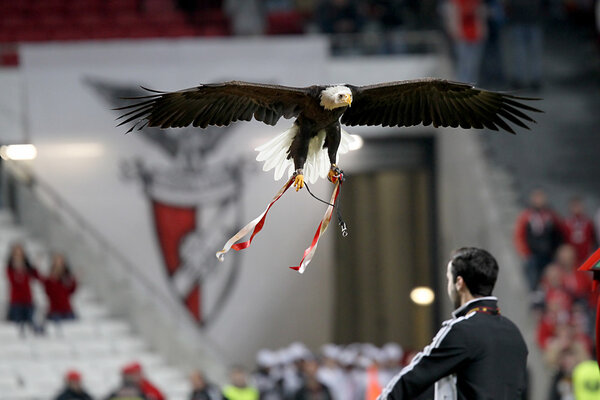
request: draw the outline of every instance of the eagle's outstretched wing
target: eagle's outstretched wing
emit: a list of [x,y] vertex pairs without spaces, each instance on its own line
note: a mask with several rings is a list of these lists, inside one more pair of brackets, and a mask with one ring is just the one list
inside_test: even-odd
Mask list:
[[190,125],[204,128],[209,125],[226,126],[233,122],[240,120],[250,121],[252,117],[269,125],[275,125],[281,117],[290,118],[297,116],[310,101],[314,101],[310,95],[312,88],[299,88],[275,85],[252,83],[236,81],[215,84],[204,84],[197,87],[174,92],[159,92],[148,90],[156,94],[133,99],[142,100],[134,104],[116,109],[128,111],[118,118],[123,120],[118,126],[135,121],[129,132],[136,128],[140,129],[146,126],[165,128],[184,127]]
[[520,100],[538,100],[479,89],[467,84],[431,78],[419,80],[393,82],[359,87],[347,85],[353,92],[352,106],[342,116],[341,122],[349,126],[364,125],[403,126],[413,126],[421,123],[426,126],[432,124],[436,127],[455,127],[498,130],[499,127],[511,133],[515,133],[507,121],[529,130],[525,122],[536,122],[522,111],[542,112],[537,109],[522,103]]

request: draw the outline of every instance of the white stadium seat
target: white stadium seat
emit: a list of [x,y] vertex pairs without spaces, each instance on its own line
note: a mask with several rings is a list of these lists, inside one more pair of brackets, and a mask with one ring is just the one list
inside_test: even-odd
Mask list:
[[88,341],[86,342],[77,342],[73,343],[75,354],[81,358],[86,357],[93,357],[97,356],[108,357],[114,353],[114,349],[111,343],[103,341]]
[[7,359],[32,359],[33,353],[31,347],[26,342],[22,341],[23,342],[15,342],[7,343],[6,345],[0,346],[0,358]]
[[147,349],[146,343],[141,339],[137,337],[129,336],[125,336],[121,337],[116,337],[113,343],[116,352],[127,354],[132,354],[141,352]]
[[131,328],[127,323],[120,321],[112,320],[108,320],[99,325],[99,331],[102,336],[109,337],[121,336],[131,333]]

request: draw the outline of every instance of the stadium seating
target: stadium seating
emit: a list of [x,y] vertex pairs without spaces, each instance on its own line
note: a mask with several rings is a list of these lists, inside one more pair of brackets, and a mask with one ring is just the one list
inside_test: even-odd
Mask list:
[[[31,0],[21,0],[13,2],[1,2],[0,7],[0,43],[86,40],[130,38],[183,37],[208,35],[212,36],[229,34],[228,20],[216,3],[214,8],[198,11],[193,18],[187,18],[185,14],[174,7],[174,2],[170,0],[48,0],[41,1]],[[10,65],[16,61],[12,56],[6,61],[0,58],[0,65]]]
[[[119,385],[121,366],[134,360],[140,362],[147,376],[172,400],[185,399],[189,395],[190,387],[183,372],[166,364],[163,358],[151,350],[126,321],[111,318],[108,311],[86,286],[84,281],[74,296],[73,305],[80,319],[59,324],[46,323],[45,334],[37,336],[27,329],[23,336],[15,324],[4,321],[0,322],[0,399],[26,400],[47,399],[62,388],[65,371],[75,368],[83,374],[83,384],[94,397],[102,398]],[[0,210],[0,260],[6,260],[9,245],[16,240],[23,242],[30,258],[35,261],[47,252],[43,245],[30,237],[21,229],[13,224],[8,213]],[[39,284],[33,283],[35,303],[39,314],[46,309],[47,300]],[[8,288],[4,272],[0,278],[0,309],[5,311]],[[39,271],[46,271],[42,262]]]

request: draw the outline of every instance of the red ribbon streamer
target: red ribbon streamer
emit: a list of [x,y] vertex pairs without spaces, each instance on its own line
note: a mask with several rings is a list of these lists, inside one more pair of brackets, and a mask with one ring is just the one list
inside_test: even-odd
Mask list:
[[290,267],[290,268],[299,272],[299,273],[303,273],[308,265],[311,261],[316,251],[320,237],[323,235],[327,228],[332,217],[333,209],[340,191],[342,181],[339,179],[335,179],[335,187],[331,197],[330,203],[316,231],[311,244],[303,253],[303,257],[298,266]]
[[[222,262],[226,253],[232,248],[237,251],[248,248],[251,244],[253,239],[263,228],[268,212],[275,202],[287,191],[296,178],[291,177],[275,196],[266,208],[264,212],[245,226],[226,242],[222,250],[216,252],[216,257]],[[340,191],[342,181],[340,175],[333,178],[335,185],[329,205],[316,231],[311,244],[304,252],[303,257],[299,266],[289,267],[301,273],[303,273],[315,254],[319,240],[326,230],[332,217],[334,207]],[[248,241],[240,243],[235,243],[248,234],[252,229],[252,233]]]
[[[295,177],[291,177],[275,196],[263,213],[249,223],[228,240],[222,250],[221,250],[216,253],[216,257],[222,262],[226,253],[232,248],[237,251],[244,249],[249,247],[255,235],[261,231],[264,225],[268,213],[273,204],[287,191],[294,181]],[[249,233],[253,229],[250,239],[247,242],[233,244]]]

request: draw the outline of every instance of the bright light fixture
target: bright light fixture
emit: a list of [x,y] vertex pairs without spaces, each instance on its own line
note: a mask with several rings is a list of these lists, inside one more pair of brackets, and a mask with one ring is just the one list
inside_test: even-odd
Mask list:
[[357,150],[363,147],[364,142],[361,136],[353,134],[349,136],[351,136],[353,140],[349,145],[349,150],[354,151],[352,150]]
[[17,144],[13,145],[5,145],[0,147],[0,155],[3,159],[12,160],[31,160],[36,158],[37,154],[37,150],[35,146],[31,144]]
[[429,305],[435,300],[435,295],[432,289],[424,286],[419,286],[421,287],[416,287],[411,291],[410,296],[411,300],[415,303],[419,305]]

